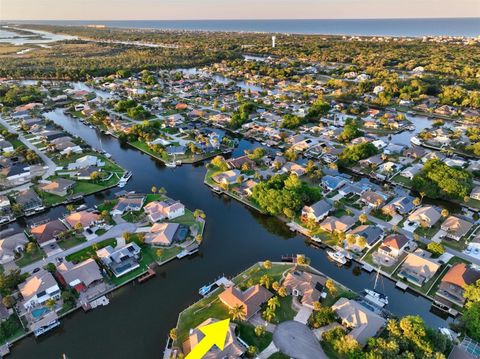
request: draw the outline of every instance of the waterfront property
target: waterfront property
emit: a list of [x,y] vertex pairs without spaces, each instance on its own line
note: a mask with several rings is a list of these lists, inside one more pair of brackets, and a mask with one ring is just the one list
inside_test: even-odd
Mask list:
[[27,311],[45,303],[50,300],[54,301],[60,299],[60,289],[52,274],[45,270],[41,269],[41,270],[27,278],[24,283],[19,285],[19,290],[23,299],[21,304]]
[[463,307],[466,301],[464,297],[465,287],[474,283],[480,279],[480,271],[477,269],[464,263],[457,263],[450,268],[441,280],[440,285],[436,293],[436,300],[445,305],[450,306],[456,305],[460,307]]
[[102,262],[113,274],[117,278],[122,276],[140,267],[139,261],[141,254],[141,248],[134,242],[133,242],[119,248],[113,248],[109,246],[99,249],[96,253],[98,257]]

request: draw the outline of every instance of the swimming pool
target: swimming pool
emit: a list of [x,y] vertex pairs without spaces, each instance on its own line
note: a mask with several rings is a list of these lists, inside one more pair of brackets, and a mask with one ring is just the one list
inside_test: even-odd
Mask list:
[[43,308],[38,308],[34,309],[31,313],[34,318],[38,318],[42,316],[49,311],[49,309],[45,307],[41,307]]

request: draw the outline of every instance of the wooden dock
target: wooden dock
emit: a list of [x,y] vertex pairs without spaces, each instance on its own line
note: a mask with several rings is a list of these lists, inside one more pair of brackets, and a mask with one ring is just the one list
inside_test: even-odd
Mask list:
[[155,271],[150,267],[148,267],[147,272],[146,272],[137,278],[138,283],[142,283],[148,280],[156,275]]
[[397,287],[405,291],[406,290],[410,287],[405,283],[401,281],[397,281],[396,283],[396,287]]

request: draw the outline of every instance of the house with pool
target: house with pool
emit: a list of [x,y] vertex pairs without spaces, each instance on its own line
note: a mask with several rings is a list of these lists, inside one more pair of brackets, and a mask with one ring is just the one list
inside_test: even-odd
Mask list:
[[134,241],[124,246],[115,249],[111,246],[104,247],[96,252],[97,256],[106,267],[118,278],[140,267],[141,249]]
[[47,301],[52,300],[56,301],[60,299],[61,295],[61,292],[57,282],[51,273],[43,269],[27,278],[24,282],[19,285],[19,290],[23,299],[21,306],[28,311],[32,311],[40,308],[45,305]]

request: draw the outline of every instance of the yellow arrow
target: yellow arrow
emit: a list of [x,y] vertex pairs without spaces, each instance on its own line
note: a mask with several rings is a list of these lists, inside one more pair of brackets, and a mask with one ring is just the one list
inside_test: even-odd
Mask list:
[[229,327],[230,319],[227,319],[204,326],[198,328],[205,336],[192,350],[184,359],[200,359],[215,345],[221,350],[223,350],[225,343],[227,334]]

